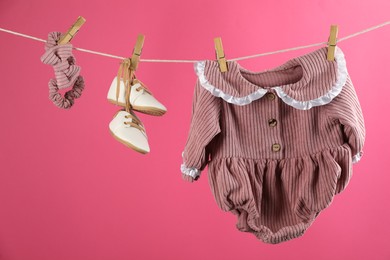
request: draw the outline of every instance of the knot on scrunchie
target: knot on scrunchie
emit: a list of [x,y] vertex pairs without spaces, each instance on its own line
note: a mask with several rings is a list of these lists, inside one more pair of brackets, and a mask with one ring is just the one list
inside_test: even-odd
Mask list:
[[49,98],[57,107],[65,109],[68,109],[72,107],[74,103],[74,99],[78,98],[80,97],[85,85],[84,80],[82,76],[78,76],[74,84],[72,89],[66,92],[63,97],[58,91],[60,90],[55,79],[50,79],[49,84]]
[[[84,81],[80,74],[81,68],[75,64],[75,59],[72,53],[73,46],[70,43],[58,45],[61,36],[61,32],[52,32],[48,34],[48,39],[45,45],[45,53],[42,55],[41,60],[44,64],[48,64],[53,66],[55,74],[55,79],[51,79],[49,82],[49,88],[50,90],[49,97],[53,102],[56,105],[61,108],[70,108],[74,102],[74,98],[78,98],[81,94],[81,92],[84,88]],[[67,88],[73,86],[72,90],[69,91],[62,97],[58,90]]]

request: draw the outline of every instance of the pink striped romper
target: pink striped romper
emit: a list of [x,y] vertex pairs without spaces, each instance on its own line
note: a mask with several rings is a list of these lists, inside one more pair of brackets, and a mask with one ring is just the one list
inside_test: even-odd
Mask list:
[[302,236],[320,212],[330,205],[334,196],[344,190],[352,175],[352,164],[360,161],[365,137],[365,125],[360,104],[347,70],[343,52],[337,46],[334,61],[327,61],[327,46],[301,56],[291,59],[279,67],[261,72],[255,72],[247,70],[234,61],[228,61],[228,71],[221,74],[217,61],[208,60],[197,62],[194,67],[198,77],[193,99],[192,118],[188,137],[183,154],[182,173],[198,179],[201,171],[208,165],[208,177],[213,194],[218,205],[223,211],[230,211],[237,216],[237,230],[253,233],[262,242],[275,244]]

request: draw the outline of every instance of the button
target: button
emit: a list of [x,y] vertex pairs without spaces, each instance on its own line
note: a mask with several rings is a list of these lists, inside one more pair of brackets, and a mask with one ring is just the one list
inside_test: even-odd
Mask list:
[[272,149],[275,153],[276,152],[280,151],[281,147],[281,145],[277,143],[276,143],[272,145]]
[[269,119],[268,122],[269,126],[274,127],[277,125],[277,120],[275,119]]
[[274,100],[275,98],[275,94],[271,93],[267,93],[266,95],[269,101],[270,100]]

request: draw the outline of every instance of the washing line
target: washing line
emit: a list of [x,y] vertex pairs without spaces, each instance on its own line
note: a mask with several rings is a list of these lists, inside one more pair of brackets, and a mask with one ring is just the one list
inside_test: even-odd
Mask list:
[[[320,42],[317,43],[301,46],[279,50],[263,53],[246,56],[230,59],[227,60],[232,61],[237,61],[250,59],[265,56],[286,52],[303,49],[314,47],[318,46],[327,45],[327,42]],[[390,25],[390,21],[385,22],[343,37],[337,39],[338,43],[349,39],[366,33],[380,28],[385,26]],[[200,60],[182,59],[142,59],[141,57],[140,62],[163,63],[194,63]],[[124,57],[110,54],[86,49],[77,47],[73,48],[78,51],[112,58],[122,60],[128,57]],[[0,31],[11,34],[41,42],[46,42],[46,40],[36,37],[17,32],[10,30],[4,29],[0,27]]]

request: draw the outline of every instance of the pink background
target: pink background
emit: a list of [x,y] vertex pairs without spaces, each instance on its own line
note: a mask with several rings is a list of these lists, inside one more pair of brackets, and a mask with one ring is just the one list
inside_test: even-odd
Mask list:
[[[252,235],[236,231],[234,215],[219,210],[210,191],[206,173],[194,184],[182,181],[180,171],[181,155],[189,128],[193,89],[196,78],[191,64],[169,64],[141,63],[137,75],[169,109],[163,118],[138,114],[146,127],[151,147],[151,154],[141,155],[115,141],[109,133],[108,124],[118,108],[106,102],[106,93],[119,65],[119,60],[74,51],[87,85],[84,94],[70,111],[57,109],[48,99],[47,81],[54,75],[51,67],[39,62],[44,51],[42,43],[0,32],[1,82],[0,127],[0,260],[54,260],[196,259],[390,259],[389,237],[390,233],[389,184],[390,125],[388,119],[390,88],[389,26],[339,44],[346,56],[348,70],[354,83],[364,112],[367,134],[363,160],[354,167],[354,176],[347,189],[335,198],[331,206],[322,213],[303,237],[277,245],[263,244]],[[74,46],[125,56],[131,54],[138,32],[146,35],[142,58],[179,59],[214,59],[213,37],[222,36],[226,56],[230,58],[326,41],[331,23],[340,24],[340,37],[389,20],[390,1],[386,0],[270,1],[177,0],[107,1],[42,1],[0,0],[0,27],[44,38],[51,31],[65,31],[80,14],[88,20],[73,42]],[[298,55],[305,54],[314,48],[240,62],[242,66],[252,70],[262,70],[274,67]]]

